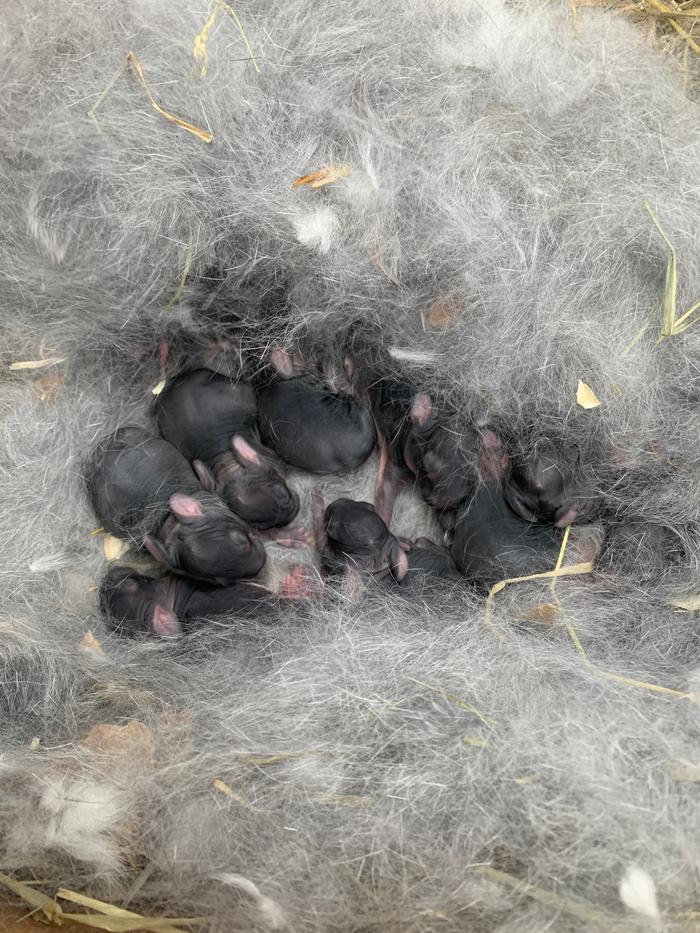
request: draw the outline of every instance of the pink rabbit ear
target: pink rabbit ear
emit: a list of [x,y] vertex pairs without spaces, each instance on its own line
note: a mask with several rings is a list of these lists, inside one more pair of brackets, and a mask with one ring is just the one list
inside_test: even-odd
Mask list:
[[231,441],[231,448],[239,460],[252,465],[260,466],[262,461],[258,452],[241,436],[235,435]]
[[410,414],[411,420],[414,424],[423,425],[430,419],[433,413],[433,409],[432,400],[428,394],[424,393],[419,393],[414,398]]
[[275,348],[270,355],[270,362],[280,375],[286,378],[293,376],[294,370],[293,361],[291,355],[281,348]]
[[175,493],[170,497],[169,502],[170,509],[176,517],[182,521],[186,522],[202,516],[204,511],[201,504],[196,498],[179,493]]
[[401,546],[399,541],[397,540],[391,549],[389,554],[390,562],[390,571],[395,580],[400,583],[405,577],[408,572],[409,567],[407,553]]
[[564,528],[572,524],[578,516],[578,510],[576,506],[572,505],[568,509],[560,508],[555,514],[555,520],[554,525],[558,528]]
[[398,556],[395,568],[395,578],[399,583],[403,580],[408,572],[409,567],[408,562],[408,558],[406,552],[402,549]]
[[179,621],[174,612],[168,608],[160,605],[156,605],[151,618],[151,629],[154,634],[160,637],[175,637],[181,634],[181,629]]

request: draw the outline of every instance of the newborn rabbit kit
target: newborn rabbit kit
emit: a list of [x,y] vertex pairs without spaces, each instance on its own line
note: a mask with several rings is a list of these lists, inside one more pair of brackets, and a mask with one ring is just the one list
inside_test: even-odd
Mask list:
[[[221,931],[558,931],[696,929],[699,899],[700,192],[697,84],[691,47],[686,71],[622,13],[566,3],[191,3],[188,0],[105,0],[101,5],[5,4],[0,459],[6,508],[0,514],[3,534],[0,891],[25,914],[31,890],[67,913],[98,912],[97,901],[144,918],[201,918],[195,929]],[[90,909],[62,897],[92,897]]]

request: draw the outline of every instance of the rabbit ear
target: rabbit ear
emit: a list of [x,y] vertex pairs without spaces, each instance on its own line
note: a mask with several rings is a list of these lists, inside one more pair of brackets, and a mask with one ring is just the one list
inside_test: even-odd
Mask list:
[[286,351],[281,348],[275,348],[270,355],[270,362],[279,375],[285,378],[291,378],[294,374],[294,365],[291,355]]
[[156,538],[150,535],[146,535],[143,540],[143,545],[156,561],[172,569],[172,563],[168,553],[163,544]]
[[555,513],[555,519],[554,526],[558,528],[564,528],[572,524],[578,516],[579,510],[574,504],[570,504],[560,507]]
[[395,540],[392,544],[389,551],[390,567],[391,573],[395,580],[400,583],[405,577],[408,572],[408,559],[406,551],[401,546],[399,541]]
[[169,506],[174,515],[181,521],[186,523],[200,517],[204,514],[201,503],[196,498],[179,493],[174,493],[169,500]]
[[168,608],[157,604],[151,616],[150,626],[153,633],[160,637],[175,637],[181,634],[181,627],[178,619],[175,613]]
[[200,460],[194,460],[192,464],[194,470],[203,488],[210,493],[216,493],[216,482],[210,469]]
[[241,465],[247,464],[251,465],[260,466],[262,462],[259,454],[241,435],[234,435],[231,440],[231,447]]

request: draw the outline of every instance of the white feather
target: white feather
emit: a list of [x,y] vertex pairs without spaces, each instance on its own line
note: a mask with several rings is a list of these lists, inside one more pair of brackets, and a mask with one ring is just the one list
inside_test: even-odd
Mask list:
[[336,239],[339,228],[339,221],[337,216],[331,208],[325,207],[310,213],[297,217],[293,222],[298,241],[304,245],[317,250],[320,254],[327,254]]
[[636,913],[653,920],[660,921],[661,915],[658,907],[655,882],[649,874],[638,866],[630,865],[626,871],[620,883],[619,890],[620,897],[625,906]]

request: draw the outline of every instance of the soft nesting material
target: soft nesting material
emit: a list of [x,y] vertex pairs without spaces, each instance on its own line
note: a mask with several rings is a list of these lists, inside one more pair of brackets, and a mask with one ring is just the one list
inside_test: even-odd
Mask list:
[[[658,343],[669,250],[644,202],[676,251],[678,315],[700,298],[700,116],[668,59],[650,49],[638,29],[614,15],[561,2],[522,7],[465,0],[236,3],[249,48],[224,6],[175,0],[108,0],[57,4],[18,0],[3,5],[0,269],[0,475],[2,479],[0,864],[44,881],[47,894],[64,885],[150,915],[211,917],[204,930],[578,932],[602,923],[672,923],[690,931],[699,908],[700,648],[697,614],[671,605],[698,597],[700,325]],[[121,423],[149,424],[151,391],[161,379],[157,346],[184,326],[192,343],[228,336],[233,319],[248,348],[263,353],[276,343],[338,364],[339,332],[372,330],[393,362],[481,425],[496,424],[514,447],[530,448],[543,433],[575,444],[610,517],[662,524],[679,544],[658,559],[641,549],[615,577],[599,574],[511,585],[496,596],[490,619],[483,599],[453,585],[410,600],[377,586],[360,605],[339,597],[291,609],[277,625],[220,619],[177,645],[111,636],[98,613],[96,588],[107,566],[80,475],[91,444]],[[292,476],[308,523],[310,491],[371,500],[377,455],[356,475],[331,479]],[[425,507],[405,489],[392,531],[412,537],[438,533]],[[127,56],[131,51],[161,108],[214,135],[209,144],[155,112]],[[329,165],[350,167],[328,186],[292,186],[293,180]],[[601,405],[585,410],[575,401],[579,380],[592,388]],[[206,23],[207,74],[191,49]],[[9,370],[10,363],[50,359],[44,369]],[[297,558],[271,548],[271,566]]]

